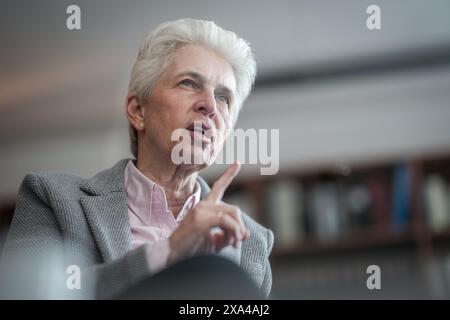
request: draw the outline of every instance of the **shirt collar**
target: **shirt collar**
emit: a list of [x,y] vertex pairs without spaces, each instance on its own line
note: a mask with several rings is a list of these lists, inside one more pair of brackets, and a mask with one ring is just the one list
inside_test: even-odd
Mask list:
[[[172,214],[169,210],[165,193],[162,187],[158,185],[148,178],[140,171],[136,167],[132,159],[130,160],[125,168],[124,177],[124,187],[127,199],[127,205],[133,212],[144,224],[149,224],[151,215],[154,211]],[[185,217],[186,213],[200,201],[201,189],[198,181],[196,181],[193,194],[187,198],[187,199],[179,213],[176,220],[180,221]]]

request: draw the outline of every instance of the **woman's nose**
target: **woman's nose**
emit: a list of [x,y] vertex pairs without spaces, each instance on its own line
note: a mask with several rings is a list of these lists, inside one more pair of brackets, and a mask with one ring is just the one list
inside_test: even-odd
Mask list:
[[214,93],[210,92],[204,92],[199,100],[196,104],[195,107],[195,111],[203,113],[206,116],[210,118],[214,117],[216,113],[216,102]]

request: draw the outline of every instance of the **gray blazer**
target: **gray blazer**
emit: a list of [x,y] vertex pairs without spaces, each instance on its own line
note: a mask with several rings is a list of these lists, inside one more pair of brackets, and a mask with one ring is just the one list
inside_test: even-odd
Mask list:
[[[29,174],[24,178],[18,196],[16,208],[3,252],[2,261],[10,262],[14,260],[17,266],[30,263],[17,263],[17,257],[26,257],[33,256],[45,261],[49,256],[49,252],[63,252],[64,264],[81,266],[82,289],[91,293],[88,297],[101,299],[112,297],[125,288],[139,281],[150,274],[143,245],[131,251],[131,235],[126,203],[126,196],[123,190],[123,180],[125,167],[129,159],[123,159],[114,166],[88,179],[61,173],[45,173]],[[230,259],[242,267],[268,297],[272,282],[271,269],[268,258],[273,245],[273,233],[257,223],[247,215],[243,214],[244,221],[251,233],[250,237],[238,250],[230,246],[223,249],[219,254]],[[201,188],[201,198],[205,197],[210,189],[204,180],[199,177],[198,181]]]

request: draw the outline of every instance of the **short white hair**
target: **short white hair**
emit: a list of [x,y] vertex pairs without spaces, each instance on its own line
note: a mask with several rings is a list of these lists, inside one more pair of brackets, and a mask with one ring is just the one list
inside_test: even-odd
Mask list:
[[[151,32],[147,34],[140,46],[137,58],[131,72],[128,92],[136,94],[141,103],[146,101],[151,92],[153,87],[169,63],[172,55],[178,48],[190,44],[198,44],[215,51],[225,59],[232,66],[236,82],[236,96],[232,106],[231,121],[234,127],[243,103],[250,93],[256,77],[256,62],[255,57],[247,41],[239,37],[233,32],[223,29],[211,21],[188,19],[181,19],[176,21],[166,22],[159,25]],[[137,158],[137,130],[130,124],[131,153]]]

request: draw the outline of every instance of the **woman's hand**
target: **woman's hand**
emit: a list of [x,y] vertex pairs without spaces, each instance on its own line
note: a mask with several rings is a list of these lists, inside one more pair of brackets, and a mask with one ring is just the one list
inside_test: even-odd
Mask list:
[[239,171],[240,167],[239,163],[233,163],[213,185],[211,191],[205,199],[201,201],[192,209],[187,214],[178,227],[170,237],[169,242],[171,251],[168,260],[169,264],[173,263],[196,254],[217,252],[226,246],[230,244],[237,248],[243,240],[249,239],[249,232],[243,222],[240,209],[236,206],[220,203],[226,189]]

